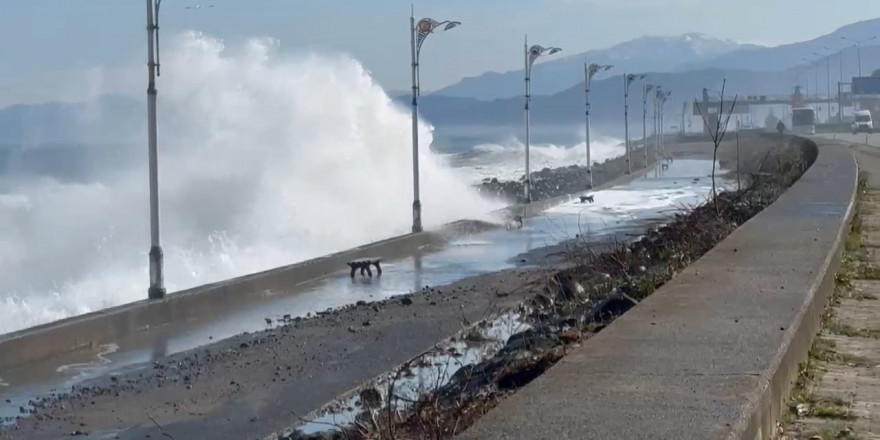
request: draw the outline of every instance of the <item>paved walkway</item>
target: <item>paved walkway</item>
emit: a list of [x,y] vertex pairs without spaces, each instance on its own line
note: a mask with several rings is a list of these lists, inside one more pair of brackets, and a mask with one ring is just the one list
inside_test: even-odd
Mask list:
[[844,262],[838,274],[838,295],[832,306],[824,328],[814,342],[806,372],[806,385],[794,393],[790,403],[793,413],[799,413],[784,429],[783,439],[880,439],[880,148],[873,146],[853,146],[860,168],[867,179],[867,186],[859,195],[859,206]]
[[[826,271],[831,253],[838,248],[851,209],[857,171],[851,152],[841,144],[821,142],[816,162],[777,201],[747,222],[643,302],[564,357],[553,368],[507,398],[455,439],[459,440],[694,439],[772,438],[781,400],[777,390],[787,389],[790,378],[797,375],[797,359],[809,346],[824,307],[825,288],[833,284],[834,273]],[[759,411],[770,408],[770,417]]]

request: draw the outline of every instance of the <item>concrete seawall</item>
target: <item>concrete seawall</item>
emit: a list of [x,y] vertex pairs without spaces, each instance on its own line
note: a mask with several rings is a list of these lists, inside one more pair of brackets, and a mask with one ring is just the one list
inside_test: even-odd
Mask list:
[[345,262],[357,258],[380,255],[387,259],[409,256],[428,246],[442,246],[445,241],[440,233],[426,232],[396,237],[295,264],[201,286],[174,293],[161,300],[144,300],[57,321],[0,336],[0,369],[22,365],[79,349],[95,347],[112,342],[139,331],[146,331],[151,327],[199,315],[210,315],[232,309],[258,296],[276,293],[302,282],[326,276],[346,269]]
[[603,439],[609,438],[744,439],[768,439],[774,437],[775,425],[819,325],[823,308],[834,284],[834,276],[853,209],[858,170],[848,147],[836,143],[804,141],[805,157],[817,157],[805,174],[772,205],[743,225],[693,265],[523,389],[502,403],[458,438],[465,439]]
[[[183,321],[193,317],[218,315],[246,304],[258,297],[285,292],[292,286],[347,270],[345,262],[353,259],[371,256],[381,256],[387,260],[402,258],[444,246],[449,234],[461,234],[487,227],[467,220],[442,226],[439,230],[395,237],[294,264],[196,287],[174,293],[159,301],[144,300],[36,326],[0,336],[0,370],[17,367],[74,351],[92,349],[171,322]],[[575,198],[577,195],[567,195],[506,208],[499,211],[502,216],[522,215],[526,217],[537,215],[549,208]],[[625,183],[646,173],[648,169],[635,170],[631,175],[621,176],[597,187],[594,191]]]

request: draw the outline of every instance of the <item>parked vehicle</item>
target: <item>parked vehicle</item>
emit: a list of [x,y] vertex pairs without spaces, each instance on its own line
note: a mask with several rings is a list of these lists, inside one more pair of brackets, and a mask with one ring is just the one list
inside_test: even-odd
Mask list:
[[858,110],[854,112],[855,120],[852,125],[852,130],[853,134],[862,133],[873,133],[873,124],[871,112],[868,110]]

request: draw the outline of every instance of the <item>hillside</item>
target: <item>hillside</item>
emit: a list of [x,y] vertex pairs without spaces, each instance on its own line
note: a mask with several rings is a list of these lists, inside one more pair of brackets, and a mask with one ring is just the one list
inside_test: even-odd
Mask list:
[[[837,50],[847,48],[844,52],[844,79],[858,74],[858,61],[857,52],[854,45],[841,37],[859,40],[864,40],[880,34],[880,19],[872,19],[844,26],[831,33],[806,41],[774,47],[742,48],[725,53],[713,58],[683,64],[675,70],[682,71],[705,68],[742,69],[765,71],[783,71],[795,67],[803,67],[807,63],[804,58],[814,60],[818,58],[812,53],[831,54],[832,81],[839,77],[840,64],[836,54]],[[862,45],[862,73],[868,76],[873,69],[880,68],[880,39],[876,39]],[[825,46],[834,49],[834,51],[826,50]]]
[[[701,96],[703,86],[715,92],[720,90],[723,79],[727,78],[727,91],[731,97],[735,93],[754,95],[783,95],[791,93],[793,76],[785,72],[756,72],[737,70],[703,69],[690,72],[667,72],[650,74],[646,80],[650,83],[659,84],[673,93],[667,106],[667,111],[674,115],[680,114],[682,104]],[[424,118],[437,125],[454,124],[520,124],[523,117],[523,97],[518,97],[486,101],[438,96],[423,96],[420,108]],[[584,91],[582,82],[561,92],[546,96],[534,96],[532,102],[532,121],[537,124],[545,123],[549,124],[580,123],[584,117]],[[593,119],[596,123],[622,121],[623,115],[622,76],[616,76],[595,82],[592,93]],[[642,113],[642,88],[640,83],[634,83],[631,89],[630,102],[631,118]],[[409,101],[402,97],[398,99],[403,105]],[[649,113],[652,108],[649,101]]]
[[[772,47],[739,44],[699,34],[690,33],[675,37],[644,37],[616,45],[607,49],[593,51],[546,61],[536,65],[532,83],[534,94],[555,94],[583,80],[583,64],[585,60],[616,66],[609,74],[619,75],[625,72],[684,72],[708,69],[747,71],[780,72],[788,70],[805,71],[812,60],[819,59],[813,53],[831,55],[831,76],[834,83],[840,79],[840,61],[836,52],[843,48],[843,68],[845,81],[859,73],[856,49],[844,37],[858,40],[880,36],[880,19],[871,19],[844,26],[831,33],[806,41]],[[523,70],[502,73],[488,72],[476,77],[464,78],[458,83],[436,91],[433,95],[474,98],[484,100],[514,97],[523,93]],[[880,67],[880,38],[862,45],[862,73],[867,74]],[[827,71],[820,68],[820,78],[823,82]]]
[[[538,95],[554,94],[561,91],[578,82],[583,80],[583,65],[585,61],[614,65],[615,69],[609,74],[619,74],[625,71],[633,72],[652,71],[670,71],[684,63],[692,63],[713,58],[721,54],[746,47],[757,47],[741,45],[731,41],[720,40],[700,34],[690,33],[674,37],[643,37],[616,45],[610,48],[543,60],[534,67],[532,83],[533,92]],[[476,77],[463,78],[460,82],[434,92],[433,95],[457,97],[466,97],[488,100],[511,97],[522,94],[523,82],[523,69],[503,73],[488,72]]]

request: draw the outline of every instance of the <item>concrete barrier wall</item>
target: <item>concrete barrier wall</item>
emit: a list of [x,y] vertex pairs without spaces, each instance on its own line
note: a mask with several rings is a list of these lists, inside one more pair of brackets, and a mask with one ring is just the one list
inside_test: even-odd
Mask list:
[[835,273],[853,209],[858,173],[854,159],[845,145],[804,141],[805,153],[819,151],[815,161],[805,174],[772,205],[751,219],[685,271],[523,389],[500,404],[459,438],[464,439],[605,439],[609,438],[742,439],[768,439],[774,436],[775,425],[820,323],[822,310],[833,287]]
[[[449,237],[480,232],[490,226],[477,222],[463,220],[439,227],[437,231],[403,235],[322,257],[278,268],[197,287],[174,293],[159,301],[139,301],[30,328],[0,336],[0,370],[23,365],[73,351],[93,348],[125,338],[137,332],[172,322],[179,322],[192,317],[221,314],[252,301],[256,297],[288,290],[291,286],[330,275],[345,269],[345,261],[368,256],[381,256],[386,259],[395,259],[441,248]],[[502,218],[510,218],[516,215],[527,217],[535,216],[552,207],[577,198],[578,193],[503,208],[497,212]],[[646,174],[652,167],[635,169],[632,174],[620,176],[594,188],[592,192],[623,184]]]
[[[135,333],[172,322],[180,322],[193,317],[217,315],[245,306],[258,297],[285,291],[296,285],[347,270],[345,263],[353,259],[379,255],[387,260],[402,258],[443,248],[448,236],[478,232],[489,226],[469,221],[460,221],[441,227],[438,231],[403,235],[306,261],[253,274],[200,286],[171,294],[160,300],[143,300],[36,326],[0,336],[0,370],[23,365],[78,350],[91,349],[126,338]],[[536,202],[530,205],[518,206],[519,211],[533,212],[547,202]]]
[[[206,285],[171,294],[162,300],[154,301],[145,300],[49,323],[0,336],[0,369],[11,368],[77,350],[93,348],[125,338],[134,333],[171,322],[179,322],[195,316],[207,316],[224,313],[266,294],[283,292],[298,284],[330,275],[346,269],[345,261],[370,256],[381,256],[387,260],[407,257],[423,251],[435,250],[445,245],[447,236],[473,233],[486,229],[487,225],[469,221],[459,221],[440,227],[438,231],[400,236],[295,264]],[[503,209],[498,213],[510,217],[514,215],[534,216],[551,207],[573,199],[577,195],[568,195],[522,205],[516,205]],[[645,173],[648,169],[640,169],[629,175],[616,178],[594,189],[594,191],[625,183]]]
[[184,320],[192,316],[222,313],[244,304],[258,296],[284,291],[300,283],[329,275],[346,269],[345,262],[353,259],[377,255],[387,259],[401,258],[412,255],[424,248],[441,246],[446,242],[440,233],[427,232],[401,236],[291,265],[197,287],[172,294],[161,300],[145,300],[70,318],[0,336],[0,369],[23,365],[75,350],[100,346],[165,323]]

